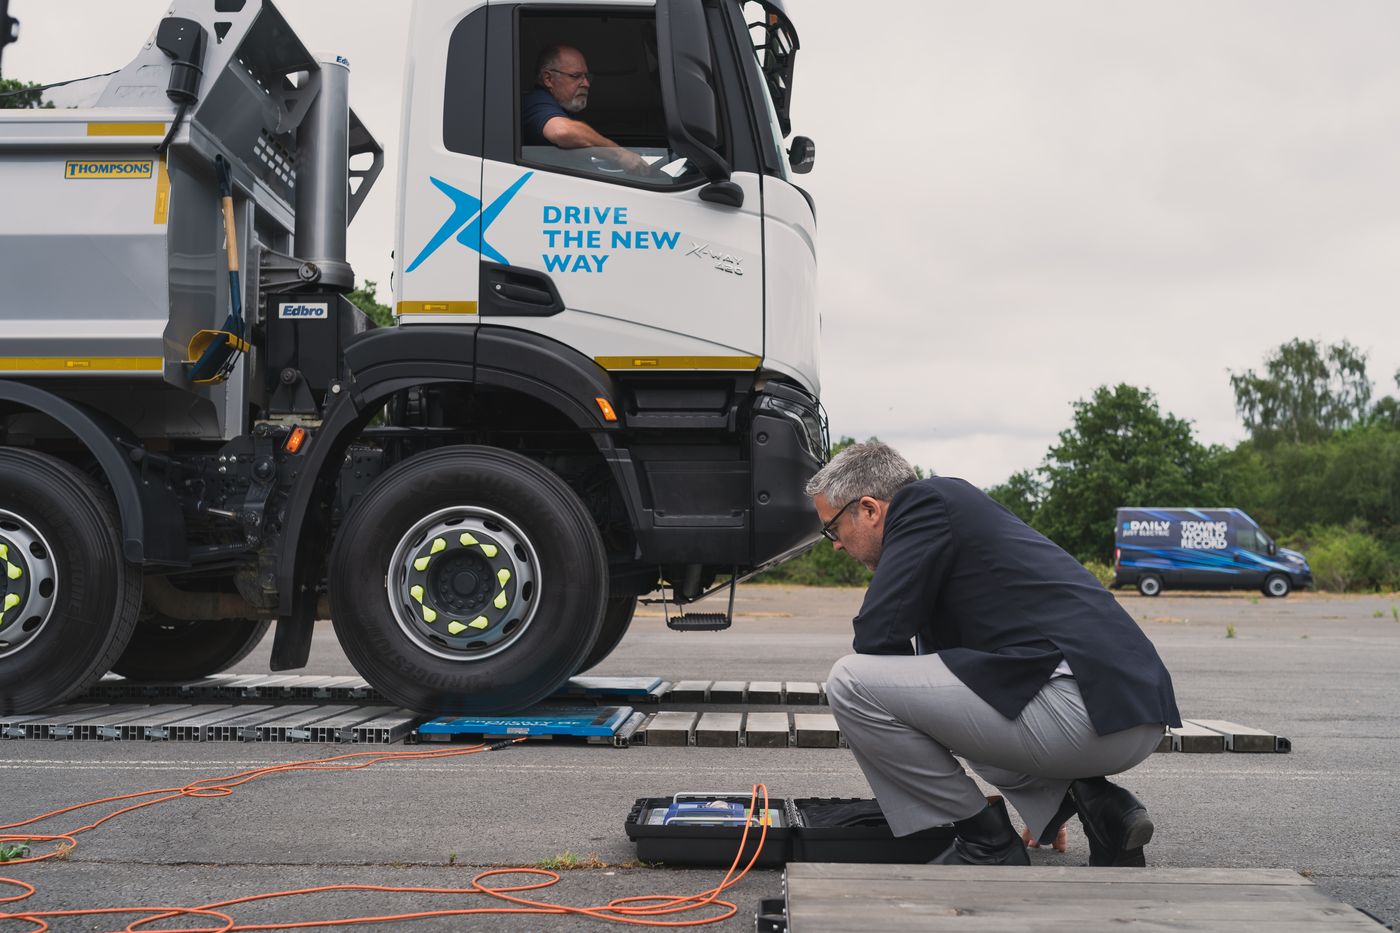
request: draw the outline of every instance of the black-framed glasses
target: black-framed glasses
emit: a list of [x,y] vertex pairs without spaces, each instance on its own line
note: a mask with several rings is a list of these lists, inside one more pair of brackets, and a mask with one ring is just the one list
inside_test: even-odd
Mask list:
[[591,71],[573,72],[562,71],[554,68],[547,68],[547,70],[570,79],[575,82],[580,82],[585,80],[591,83],[591,81],[594,75]]
[[839,536],[833,528],[847,510],[853,505],[859,502],[864,497],[859,497],[848,502],[834,515],[832,519],[823,526],[820,533],[833,543],[839,541]]

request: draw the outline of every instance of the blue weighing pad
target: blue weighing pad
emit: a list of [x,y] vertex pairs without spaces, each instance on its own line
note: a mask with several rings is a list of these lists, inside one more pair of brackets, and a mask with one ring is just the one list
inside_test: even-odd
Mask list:
[[537,707],[515,716],[482,716],[442,717],[420,725],[416,731],[424,741],[448,741],[457,736],[516,737],[537,736],[564,736],[588,738],[611,738],[616,735],[618,728],[634,714],[630,706],[616,707]]

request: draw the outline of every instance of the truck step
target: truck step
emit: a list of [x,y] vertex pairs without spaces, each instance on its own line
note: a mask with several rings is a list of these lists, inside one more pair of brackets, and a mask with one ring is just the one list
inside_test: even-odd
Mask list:
[[731,624],[731,616],[725,613],[687,613],[679,615],[668,617],[667,624],[669,628],[679,631],[717,631],[729,628]]

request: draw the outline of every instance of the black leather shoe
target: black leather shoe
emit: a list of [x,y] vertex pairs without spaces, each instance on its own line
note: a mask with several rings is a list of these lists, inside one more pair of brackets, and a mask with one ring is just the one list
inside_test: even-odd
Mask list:
[[1129,791],[1101,777],[1073,781],[1067,794],[1073,801],[1090,847],[1089,865],[1096,866],[1145,867],[1143,848],[1152,838],[1154,825],[1142,803]]
[[1024,844],[1012,824],[1003,797],[993,797],[982,811],[968,818],[954,822],[955,842],[929,864],[956,865],[1029,865],[1030,861]]

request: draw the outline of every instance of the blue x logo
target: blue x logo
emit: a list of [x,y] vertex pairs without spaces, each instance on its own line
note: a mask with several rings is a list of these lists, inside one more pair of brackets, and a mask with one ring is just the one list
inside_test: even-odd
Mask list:
[[411,272],[419,266],[456,232],[458,242],[487,258],[504,265],[509,265],[508,260],[484,239],[485,231],[534,172],[527,172],[483,210],[481,199],[431,176],[430,181],[452,201],[453,207],[450,215],[404,272]]

